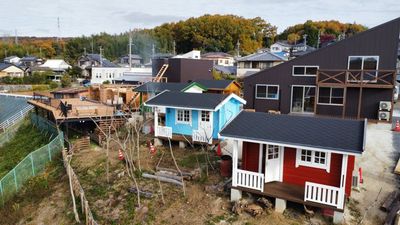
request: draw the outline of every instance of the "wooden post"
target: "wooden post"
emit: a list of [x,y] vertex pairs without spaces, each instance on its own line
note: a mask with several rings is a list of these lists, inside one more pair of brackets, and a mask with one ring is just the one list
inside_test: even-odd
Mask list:
[[363,89],[361,85],[359,93],[358,106],[357,119],[360,119],[361,112],[362,100]]
[[347,86],[344,87],[344,92],[343,97],[344,95],[343,101],[342,116],[343,120],[345,118],[346,110],[346,105],[347,99],[346,101],[347,97]]
[[158,128],[157,130],[158,124],[158,114],[157,107],[152,108],[154,109],[154,136],[157,137],[158,137]]
[[79,217],[78,213],[76,209],[76,205],[74,193],[73,189],[72,178],[72,169],[69,162],[68,161],[67,167],[67,171],[69,172],[67,172],[69,179],[69,183],[70,189],[73,205],[73,211],[75,215],[75,218],[76,222],[80,223]]

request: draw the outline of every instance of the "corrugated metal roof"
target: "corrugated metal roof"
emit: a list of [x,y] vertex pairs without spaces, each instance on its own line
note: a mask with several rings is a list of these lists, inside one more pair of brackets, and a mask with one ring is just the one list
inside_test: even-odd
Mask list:
[[223,137],[227,137],[245,139],[263,142],[268,142],[291,145],[302,147],[318,148],[328,150],[359,154],[363,152],[364,134],[365,125],[364,121],[338,119],[334,118],[321,118],[306,116],[282,115],[275,115],[258,112],[250,112],[242,111],[239,115],[226,126],[219,134]]
[[214,110],[224,99],[228,97],[228,95],[219,94],[205,93],[198,93],[176,92],[166,91],[161,93],[155,97],[147,101],[145,105],[154,106],[164,106],[173,107],[188,108],[192,108],[210,110]]
[[200,84],[204,86],[208,89],[216,89],[223,90],[227,88],[232,82],[235,82],[232,80],[195,80],[195,82]]

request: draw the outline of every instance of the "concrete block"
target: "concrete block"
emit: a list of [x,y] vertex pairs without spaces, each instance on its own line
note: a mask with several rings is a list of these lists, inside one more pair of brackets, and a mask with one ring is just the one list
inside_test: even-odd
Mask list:
[[242,197],[242,191],[235,189],[231,188],[231,199],[230,197],[231,202],[239,201]]
[[333,218],[333,223],[336,224],[342,224],[344,220],[344,213],[342,212],[334,211]]
[[186,142],[182,141],[179,141],[179,148],[185,149],[187,145]]
[[154,138],[154,146],[157,146],[155,147],[159,146],[163,146],[163,144],[162,140],[158,138]]
[[275,211],[279,213],[283,213],[285,210],[287,205],[287,201],[283,199],[276,198],[275,201]]

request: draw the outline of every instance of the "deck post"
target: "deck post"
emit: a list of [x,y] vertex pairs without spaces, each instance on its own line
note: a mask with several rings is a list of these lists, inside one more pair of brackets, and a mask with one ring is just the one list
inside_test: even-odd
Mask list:
[[340,190],[340,195],[338,201],[338,208],[343,209],[344,209],[345,192],[346,184],[347,169],[348,161],[348,155],[344,154],[342,157],[342,164],[341,173]]
[[154,136],[157,137],[158,137],[158,112],[156,107],[155,106],[153,110],[154,112]]
[[262,173],[262,166],[263,162],[262,164],[263,156],[263,144],[260,143],[259,146],[259,154],[258,169],[258,173]]
[[235,139],[233,144],[232,161],[232,186],[235,187],[237,186],[237,178],[238,160],[238,141],[236,140]]

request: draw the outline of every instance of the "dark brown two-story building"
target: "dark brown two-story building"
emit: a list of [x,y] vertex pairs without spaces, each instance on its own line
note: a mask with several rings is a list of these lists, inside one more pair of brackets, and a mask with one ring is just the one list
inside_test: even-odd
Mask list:
[[305,55],[265,70],[259,72],[244,79],[244,96],[247,102],[246,107],[254,109],[261,112],[278,111],[284,114],[294,113],[352,118],[360,119],[365,118],[376,120],[380,118],[390,120],[393,110],[393,92],[396,74],[396,63],[398,59],[400,17],[393,20]]

